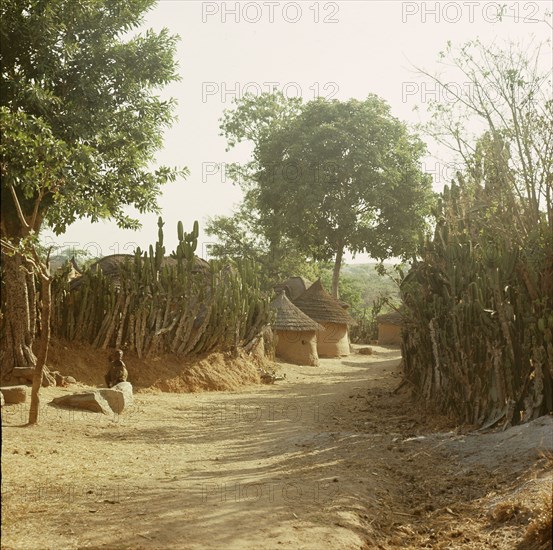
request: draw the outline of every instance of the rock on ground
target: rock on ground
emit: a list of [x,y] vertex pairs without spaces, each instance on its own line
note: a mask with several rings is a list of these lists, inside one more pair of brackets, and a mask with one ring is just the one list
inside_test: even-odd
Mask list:
[[54,375],[56,383],[56,386],[65,387],[69,386],[68,385],[76,383],[76,381],[74,377],[61,375],[62,374],[58,371],[54,371],[50,374]]
[[62,396],[52,400],[51,403],[59,406],[76,408],[98,412],[108,415],[114,414],[121,414],[124,409],[132,405],[133,400],[132,385],[128,382],[122,382],[111,388],[103,388],[93,391]]
[[2,393],[5,403],[6,404],[15,404],[22,403],[26,402],[27,396],[27,387],[23,385],[18,385],[16,386],[8,386],[0,388],[0,392]]
[[[32,383],[35,369],[34,367],[15,367],[13,370],[12,377],[21,383]],[[42,387],[56,386],[56,383],[54,373],[51,373],[46,366],[43,369]]]
[[128,382],[121,382],[110,388],[97,390],[100,394],[108,403],[112,411],[119,415],[126,408],[133,404],[133,400],[132,385]]
[[74,408],[96,412],[100,412],[107,415],[113,414],[112,410],[104,397],[97,391],[93,391],[76,394],[67,395],[55,398],[50,403],[60,406]]

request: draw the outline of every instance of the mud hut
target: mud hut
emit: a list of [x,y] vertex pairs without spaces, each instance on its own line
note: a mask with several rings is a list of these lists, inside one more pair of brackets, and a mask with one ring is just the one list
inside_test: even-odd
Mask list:
[[[116,286],[120,286],[120,281],[121,271],[126,262],[132,263],[136,256],[129,254],[115,254],[103,257],[90,265],[90,270],[94,272],[101,271],[104,276],[113,280]],[[205,273],[206,275],[210,273],[210,268],[209,263],[195,255],[192,273]],[[161,266],[173,267],[178,264],[177,259],[171,256],[163,257]],[[79,288],[83,281],[82,277],[80,276],[71,281],[71,290],[75,290]]]
[[402,340],[401,332],[402,330],[402,318],[400,313],[395,311],[377,316],[378,330],[378,341],[379,345],[400,345]]
[[322,327],[306,315],[288,299],[284,290],[280,290],[277,296],[270,305],[271,309],[275,312],[276,318],[273,324],[275,333],[276,347],[275,353],[277,357],[289,362],[300,365],[318,366],[317,333]]
[[304,313],[323,327],[317,334],[317,349],[319,357],[337,357],[350,355],[350,348],[348,326],[356,323],[337,299],[331,296],[323,287],[319,279],[305,291],[294,303]]

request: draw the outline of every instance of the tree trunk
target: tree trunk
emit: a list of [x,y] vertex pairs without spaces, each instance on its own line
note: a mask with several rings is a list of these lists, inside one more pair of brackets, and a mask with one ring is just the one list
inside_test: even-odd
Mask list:
[[28,294],[34,292],[34,284],[28,284],[29,276],[24,268],[28,267],[25,259],[19,252],[12,255],[2,253],[3,289],[3,330],[0,338],[1,352],[1,379],[6,382],[10,381],[14,367],[35,367],[36,359],[32,349],[35,327],[30,320],[36,318],[35,312],[31,312],[30,307],[34,307],[34,297]]
[[332,296],[339,300],[339,281],[344,249],[343,250],[343,246],[339,245],[336,255],[335,262],[333,270],[332,285]]
[[44,272],[41,276],[41,298],[42,302],[41,311],[41,315],[42,323],[37,355],[36,365],[34,371],[31,393],[30,407],[28,424],[32,425],[37,423],[38,418],[40,401],[39,396],[39,391],[41,387],[44,369],[47,358],[50,336],[51,291],[51,278]]

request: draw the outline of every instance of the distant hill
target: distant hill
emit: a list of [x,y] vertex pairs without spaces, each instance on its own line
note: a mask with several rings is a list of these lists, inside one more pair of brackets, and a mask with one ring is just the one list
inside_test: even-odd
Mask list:
[[[392,302],[399,303],[400,299],[398,285],[388,276],[380,276],[374,268],[379,264],[374,263],[353,264],[343,265],[340,279],[340,298],[349,303],[351,307],[351,312],[355,317],[360,318],[369,313],[373,306],[373,302],[381,296],[386,296],[391,298]],[[321,272],[321,277],[324,287],[329,291],[331,287],[332,271],[330,267]]]
[[363,264],[352,264],[343,266],[342,271],[342,276],[345,280],[349,280],[355,288],[361,290],[361,297],[362,305],[368,308],[372,307],[373,301],[380,296],[385,295],[389,296],[395,301],[399,302],[400,297],[398,287],[395,281],[390,277],[386,275],[382,276],[378,274],[375,268],[378,264],[376,263],[365,263]]

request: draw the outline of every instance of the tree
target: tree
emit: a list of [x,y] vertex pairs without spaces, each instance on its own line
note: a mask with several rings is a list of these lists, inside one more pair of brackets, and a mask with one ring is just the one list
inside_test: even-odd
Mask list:
[[178,78],[174,56],[176,39],[165,30],[133,36],[129,34],[142,23],[144,13],[155,5],[153,0],[131,0],[116,2],[85,0],[78,2],[63,0],[37,1],[6,0],[1,7],[0,37],[2,41],[0,93],[0,123],[3,136],[0,152],[2,182],[1,193],[1,235],[3,246],[3,278],[2,377],[8,377],[15,366],[32,366],[37,363],[33,348],[38,304],[33,277],[37,266],[33,264],[35,239],[45,222],[59,235],[77,218],[90,217],[92,222],[111,217],[122,227],[135,228],[140,224],[125,212],[128,204],[140,212],[155,211],[162,184],[177,177],[179,171],[166,167],[153,167],[154,155],[162,143],[162,130],[173,122],[174,101],[159,99],[157,90]]
[[[455,74],[432,74],[422,68],[418,69],[421,74],[433,80],[447,95],[449,101],[432,101],[428,104],[432,119],[424,128],[435,140],[455,152],[476,179],[482,175],[482,134],[487,133],[487,140],[495,142],[494,166],[509,169],[502,179],[509,184],[518,198],[525,218],[538,222],[544,218],[540,213],[545,213],[549,224],[553,218],[553,135],[550,129],[553,123],[552,76],[550,61],[550,41],[543,43],[488,45],[475,39],[456,49],[450,42],[440,56],[444,63]],[[488,148],[488,167],[491,163],[492,148]],[[473,133],[466,129],[473,128]],[[462,86],[457,83],[460,78]]]
[[436,140],[454,150],[462,160],[454,182],[445,188],[436,208],[435,235],[421,247],[419,259],[403,278],[401,286],[405,324],[403,351],[405,375],[420,396],[447,414],[455,414],[464,422],[492,426],[503,420],[503,426],[531,420],[553,410],[553,134],[553,111],[550,50],[541,45],[508,43],[503,46],[472,41],[457,49],[450,45],[442,55],[444,66],[460,75],[463,87],[451,73],[436,75],[420,71],[442,87],[444,100],[430,104],[431,120],[427,127]]
[[276,242],[272,242],[265,236],[263,227],[261,227],[255,206],[249,205],[248,201],[244,199],[232,216],[216,216],[209,219],[205,229],[208,234],[217,237],[218,243],[210,245],[210,255],[217,258],[230,258],[234,260],[246,258],[254,261],[258,265],[262,287],[268,290],[272,288],[276,281],[283,280],[291,276],[303,276],[309,279],[314,280],[320,276],[320,266],[307,258],[305,254],[301,253],[289,239],[283,238]]
[[[244,199],[232,216],[216,216],[209,219],[206,228],[207,234],[217,237],[219,242],[211,247],[210,254],[216,257],[247,258],[254,260],[259,266],[263,286],[269,288],[278,280],[294,275],[300,275],[315,279],[319,271],[307,259],[305,254],[298,251],[290,240],[282,236],[277,236],[261,223],[260,214],[255,198],[256,182],[254,176],[257,169],[257,164],[255,158],[244,164],[233,163],[227,166],[228,174],[241,188],[244,193]],[[264,94],[260,96],[246,95],[239,101],[236,109],[225,111],[221,124],[222,135],[227,138],[227,151],[244,142],[256,144],[263,142],[273,132],[284,124],[289,118],[297,115],[301,108],[301,98],[287,98],[278,90],[272,94]]]
[[[461,158],[465,167],[465,179],[485,183],[487,200],[489,222],[498,235],[504,236],[522,251],[527,261],[519,262],[519,269],[526,271],[524,276],[530,297],[549,296],[553,301],[553,280],[550,275],[553,265],[553,110],[553,93],[550,42],[519,44],[514,43],[486,45],[476,39],[456,48],[448,43],[446,50],[440,54],[443,62],[455,74],[433,74],[419,68],[421,74],[433,80],[447,95],[449,102],[432,101],[429,105],[431,120],[424,128],[435,140],[451,149]],[[463,86],[456,85],[457,77],[464,82]],[[549,266],[538,270],[537,265]],[[528,270],[533,263],[536,267]]]
[[[254,143],[253,161],[242,167],[242,172],[252,184],[246,191],[246,200],[258,210],[260,224],[270,242],[277,242],[284,237],[291,239],[298,250],[317,260],[327,261],[334,259],[332,291],[337,298],[340,270],[345,252],[367,252],[377,259],[411,254],[414,250],[417,233],[423,230],[431,201],[431,179],[420,171],[420,160],[426,149],[420,138],[408,132],[405,125],[391,115],[389,106],[377,96],[371,95],[366,100],[328,101],[319,98],[300,107],[296,105],[285,117],[277,116],[275,124],[268,124],[263,131],[248,136]],[[227,114],[222,127],[231,145],[233,137],[248,135],[243,131],[256,121],[250,116],[252,99],[239,103],[234,113]],[[267,97],[260,96],[259,102],[266,106]]]

